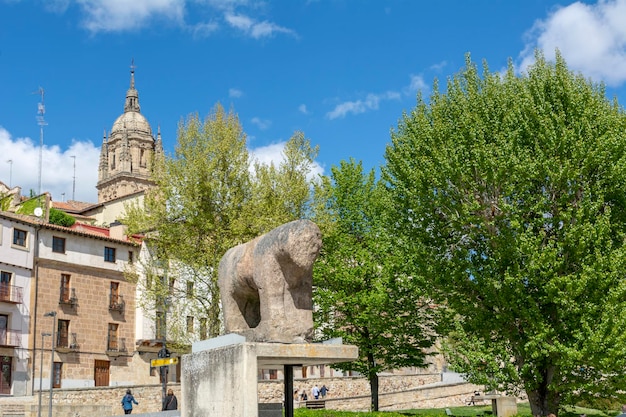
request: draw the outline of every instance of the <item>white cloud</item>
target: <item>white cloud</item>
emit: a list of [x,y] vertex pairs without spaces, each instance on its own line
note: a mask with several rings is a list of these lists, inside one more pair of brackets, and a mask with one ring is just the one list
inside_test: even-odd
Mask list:
[[309,114],[309,113],[305,104],[300,104],[302,105],[299,105],[298,109],[301,113],[305,114]]
[[203,22],[205,23],[200,23],[190,26],[189,28],[192,34],[195,39],[204,38],[208,37],[208,36],[217,31],[220,27],[218,23],[214,22]]
[[229,97],[234,98],[238,98],[242,96],[243,94],[244,93],[240,90],[235,88],[230,88],[229,91]]
[[66,11],[70,4],[70,0],[48,0],[44,5],[45,10],[49,11],[50,12],[62,14]]
[[[54,201],[62,201],[64,192],[66,201],[72,198],[74,178],[74,155],[76,164],[75,199],[80,201],[97,202],[97,192],[95,188],[98,174],[97,170],[100,150],[90,142],[73,141],[69,148],[63,150],[58,146],[48,146],[44,145],[42,155],[41,187],[42,192],[49,191]],[[3,159],[0,163],[0,180],[7,185],[21,186],[23,195],[29,196],[32,189],[36,194],[39,189],[39,157],[40,153],[39,144],[28,138],[13,138],[7,130],[0,126],[0,149],[8,151],[3,151]]]
[[290,29],[279,26],[271,22],[265,21],[259,22],[249,16],[227,12],[223,17],[230,26],[241,31],[246,35],[256,39],[264,37],[268,37],[278,33],[294,34],[294,32]]
[[260,130],[264,130],[270,127],[272,123],[271,121],[266,119],[262,119],[258,117],[253,117],[250,122],[257,126]]
[[616,86],[622,84],[626,79],[626,0],[601,0],[595,4],[586,4],[579,2],[555,9],[546,19],[537,21],[527,35],[527,43],[519,58],[519,66],[522,71],[534,62],[534,52],[536,48],[543,50],[546,58],[553,60],[557,47],[570,68],[579,71],[597,81],[603,80],[609,85]]
[[406,87],[405,91],[407,94],[411,94],[421,90],[424,91],[424,90],[428,90],[428,85],[425,83],[422,75],[413,75],[413,73],[410,77],[410,82],[408,87]]
[[[261,163],[268,165],[272,163],[277,167],[284,159],[284,149],[286,142],[280,142],[252,149],[250,151],[252,158],[255,159]],[[307,179],[312,180],[324,174],[324,169],[318,162],[314,161],[311,170]]]
[[430,68],[431,70],[438,71],[442,69],[446,66],[447,66],[447,60],[446,62],[445,60],[438,63],[431,65]]
[[184,18],[185,0],[135,0],[131,1],[125,0],[76,0],[86,16],[83,22],[83,26],[92,32],[109,32],[129,30],[133,30],[146,24],[147,22],[156,18],[160,18],[177,22],[182,23]]
[[396,100],[401,98],[401,94],[394,91],[389,91],[381,94],[377,94],[369,93],[362,101],[361,99],[354,101],[347,101],[336,105],[334,109],[326,114],[326,117],[332,120],[338,118],[342,118],[349,114],[360,114],[370,110],[377,110],[379,107],[380,100]]
[[[222,19],[230,26],[255,39],[270,37],[278,33],[290,34],[296,36],[295,31],[267,20],[260,20],[249,13],[259,13],[264,7],[264,3],[245,0],[86,0],[46,0],[44,7],[46,11],[61,14],[65,13],[73,3],[77,4],[81,13],[80,24],[89,31],[93,33],[134,31],[152,24],[173,23],[189,33],[195,38],[204,38],[214,33],[220,29]],[[193,21],[199,17],[208,14],[212,16],[206,21]]]

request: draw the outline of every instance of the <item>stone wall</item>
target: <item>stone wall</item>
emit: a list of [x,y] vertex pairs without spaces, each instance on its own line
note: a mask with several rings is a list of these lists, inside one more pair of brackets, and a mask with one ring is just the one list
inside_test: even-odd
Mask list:
[[[318,388],[325,384],[329,391],[326,399],[352,397],[358,397],[364,395],[369,396],[370,388],[367,379],[360,377],[333,377],[328,378],[308,378],[306,379],[294,378],[293,384],[294,390],[298,389],[299,392],[305,391],[310,398],[313,386],[317,384]],[[408,390],[431,384],[441,382],[441,374],[420,374],[418,375],[383,375],[379,377],[379,394]],[[270,403],[281,402],[283,397],[283,384],[282,380],[265,380],[258,383],[258,394],[259,402],[265,402]]]
[[[467,398],[471,397],[474,391],[481,388],[474,385],[464,383],[442,384],[440,374],[427,374],[425,375],[392,375],[380,377],[379,405],[381,410],[397,410],[417,408],[443,407],[464,405]],[[54,389],[53,394],[53,408],[55,417],[100,417],[115,416],[123,414],[120,401],[128,387],[96,387],[83,389]],[[370,397],[369,384],[365,378],[355,377],[338,378],[294,379],[294,388],[305,389],[309,393],[314,384],[327,386],[330,390],[326,397],[326,408],[339,410],[366,411],[370,409]],[[38,395],[30,397],[8,397],[0,398],[0,417],[37,417]],[[134,414],[160,411],[161,405],[161,385],[142,385],[130,387],[139,404],[134,410]],[[258,387],[259,403],[282,402],[283,390],[282,380],[259,381]],[[42,415],[47,415],[49,396],[44,391],[42,405]],[[168,387],[173,389],[176,396],[181,399],[180,384],[169,384]],[[303,404],[296,402],[295,407]]]

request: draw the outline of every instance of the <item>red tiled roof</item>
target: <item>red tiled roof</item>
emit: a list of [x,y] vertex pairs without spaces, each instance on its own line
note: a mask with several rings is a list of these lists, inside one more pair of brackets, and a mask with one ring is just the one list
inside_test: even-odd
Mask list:
[[141,235],[134,235],[129,239],[125,237],[122,239],[114,238],[110,236],[110,230],[106,228],[89,225],[82,223],[75,223],[71,228],[44,222],[40,218],[3,211],[0,212],[0,216],[34,226],[40,226],[47,229],[56,230],[83,236],[87,236],[115,242],[138,246],[141,241]]

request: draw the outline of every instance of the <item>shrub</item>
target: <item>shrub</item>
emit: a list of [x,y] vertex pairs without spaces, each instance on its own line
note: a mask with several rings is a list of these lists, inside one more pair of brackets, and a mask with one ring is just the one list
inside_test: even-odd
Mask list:
[[66,227],[70,227],[76,222],[75,218],[69,215],[64,212],[51,207],[49,217],[49,223],[58,225]]

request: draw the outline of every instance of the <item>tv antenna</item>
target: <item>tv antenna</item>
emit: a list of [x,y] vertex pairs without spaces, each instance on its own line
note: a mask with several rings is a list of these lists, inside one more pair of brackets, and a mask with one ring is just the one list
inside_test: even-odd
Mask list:
[[71,158],[73,158],[73,185],[72,196],[72,200],[75,201],[75,193],[76,175],[76,156],[72,154]]
[[43,149],[44,131],[43,127],[47,124],[44,118],[45,113],[44,96],[44,89],[40,86],[38,90],[32,94],[40,94],[41,100],[38,104],[38,114],[36,118],[37,122],[40,127],[40,139],[39,156],[38,179],[38,195],[41,196],[42,190],[42,169]]
[[13,188],[12,187],[12,169],[13,161],[14,160],[10,159],[6,162],[10,164],[10,172],[9,185],[9,189]]

